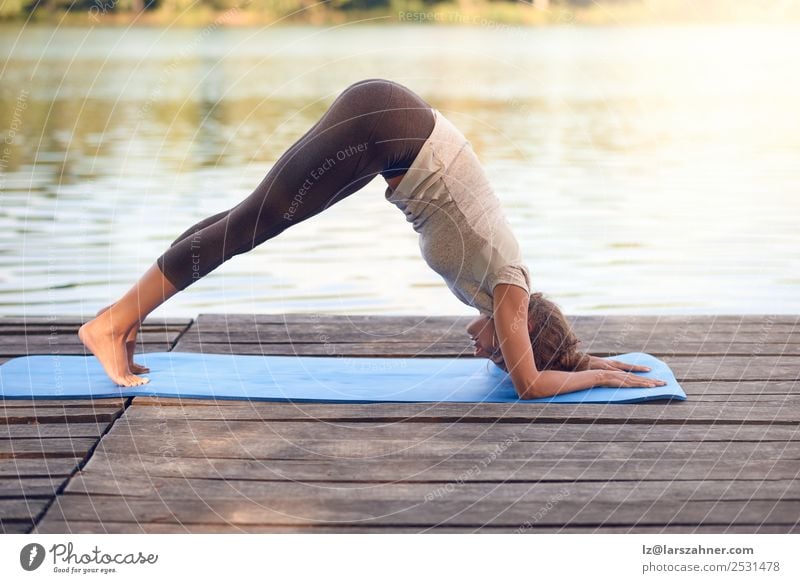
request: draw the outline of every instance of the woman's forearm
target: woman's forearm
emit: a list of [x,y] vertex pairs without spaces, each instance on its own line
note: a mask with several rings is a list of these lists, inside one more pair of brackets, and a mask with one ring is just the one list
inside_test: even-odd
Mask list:
[[546,397],[591,388],[600,384],[604,370],[588,370],[569,372],[570,371],[548,370],[540,371],[535,380],[519,398],[530,399]]

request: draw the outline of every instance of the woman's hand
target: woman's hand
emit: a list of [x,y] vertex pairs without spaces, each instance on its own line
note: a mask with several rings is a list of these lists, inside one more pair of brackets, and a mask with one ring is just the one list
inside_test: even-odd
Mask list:
[[599,382],[594,386],[601,387],[620,387],[624,388],[639,387],[648,388],[667,385],[666,381],[641,376],[617,370],[605,370],[599,374]]
[[630,371],[647,372],[651,370],[650,367],[625,363],[619,361],[590,356],[590,361],[589,368],[607,371],[600,375],[600,383],[595,386],[604,387],[643,387],[647,388],[667,385],[665,381],[658,379],[654,379],[633,374],[623,371]]
[[611,370],[622,371],[630,371],[647,372],[651,370],[649,367],[642,365],[634,365],[614,360],[609,360],[593,356],[589,356],[589,369]]

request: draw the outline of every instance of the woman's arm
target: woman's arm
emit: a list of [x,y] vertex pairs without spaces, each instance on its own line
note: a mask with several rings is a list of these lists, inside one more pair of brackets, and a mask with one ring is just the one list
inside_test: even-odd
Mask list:
[[554,370],[537,371],[528,330],[528,309],[529,295],[523,288],[512,284],[498,284],[493,290],[494,308],[494,325],[503,358],[517,393],[521,399],[539,398],[601,386],[620,387],[652,387],[667,384],[663,381],[635,375],[618,370],[600,369],[571,372]]
[[493,288],[493,317],[495,330],[504,361],[519,398],[533,398],[534,386],[541,373],[536,368],[528,331],[528,304],[530,296],[524,289],[516,285],[500,283]]

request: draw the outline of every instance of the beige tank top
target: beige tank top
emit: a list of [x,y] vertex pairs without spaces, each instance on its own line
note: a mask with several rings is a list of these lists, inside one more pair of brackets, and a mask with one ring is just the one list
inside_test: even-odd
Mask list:
[[419,237],[420,250],[426,263],[443,278],[448,287],[457,298],[487,316],[493,316],[493,288],[500,283],[516,284],[530,294],[530,273],[524,262],[518,243],[502,210],[499,199],[489,183],[484,170],[470,143],[457,128],[435,108],[436,121],[433,130],[395,190],[386,187],[385,198],[403,211]]

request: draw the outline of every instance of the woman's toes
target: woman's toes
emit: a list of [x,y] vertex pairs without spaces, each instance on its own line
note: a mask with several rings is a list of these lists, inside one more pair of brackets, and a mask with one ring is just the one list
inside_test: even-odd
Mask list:
[[147,367],[134,362],[130,362],[129,367],[132,373],[137,374],[141,374],[149,372],[151,370]]
[[119,386],[126,387],[132,386],[130,383],[130,374],[123,374],[118,376],[113,376],[109,375],[111,379],[115,384]]
[[149,379],[148,379],[131,374],[125,376],[122,380],[122,385],[128,387],[138,386],[149,382]]

